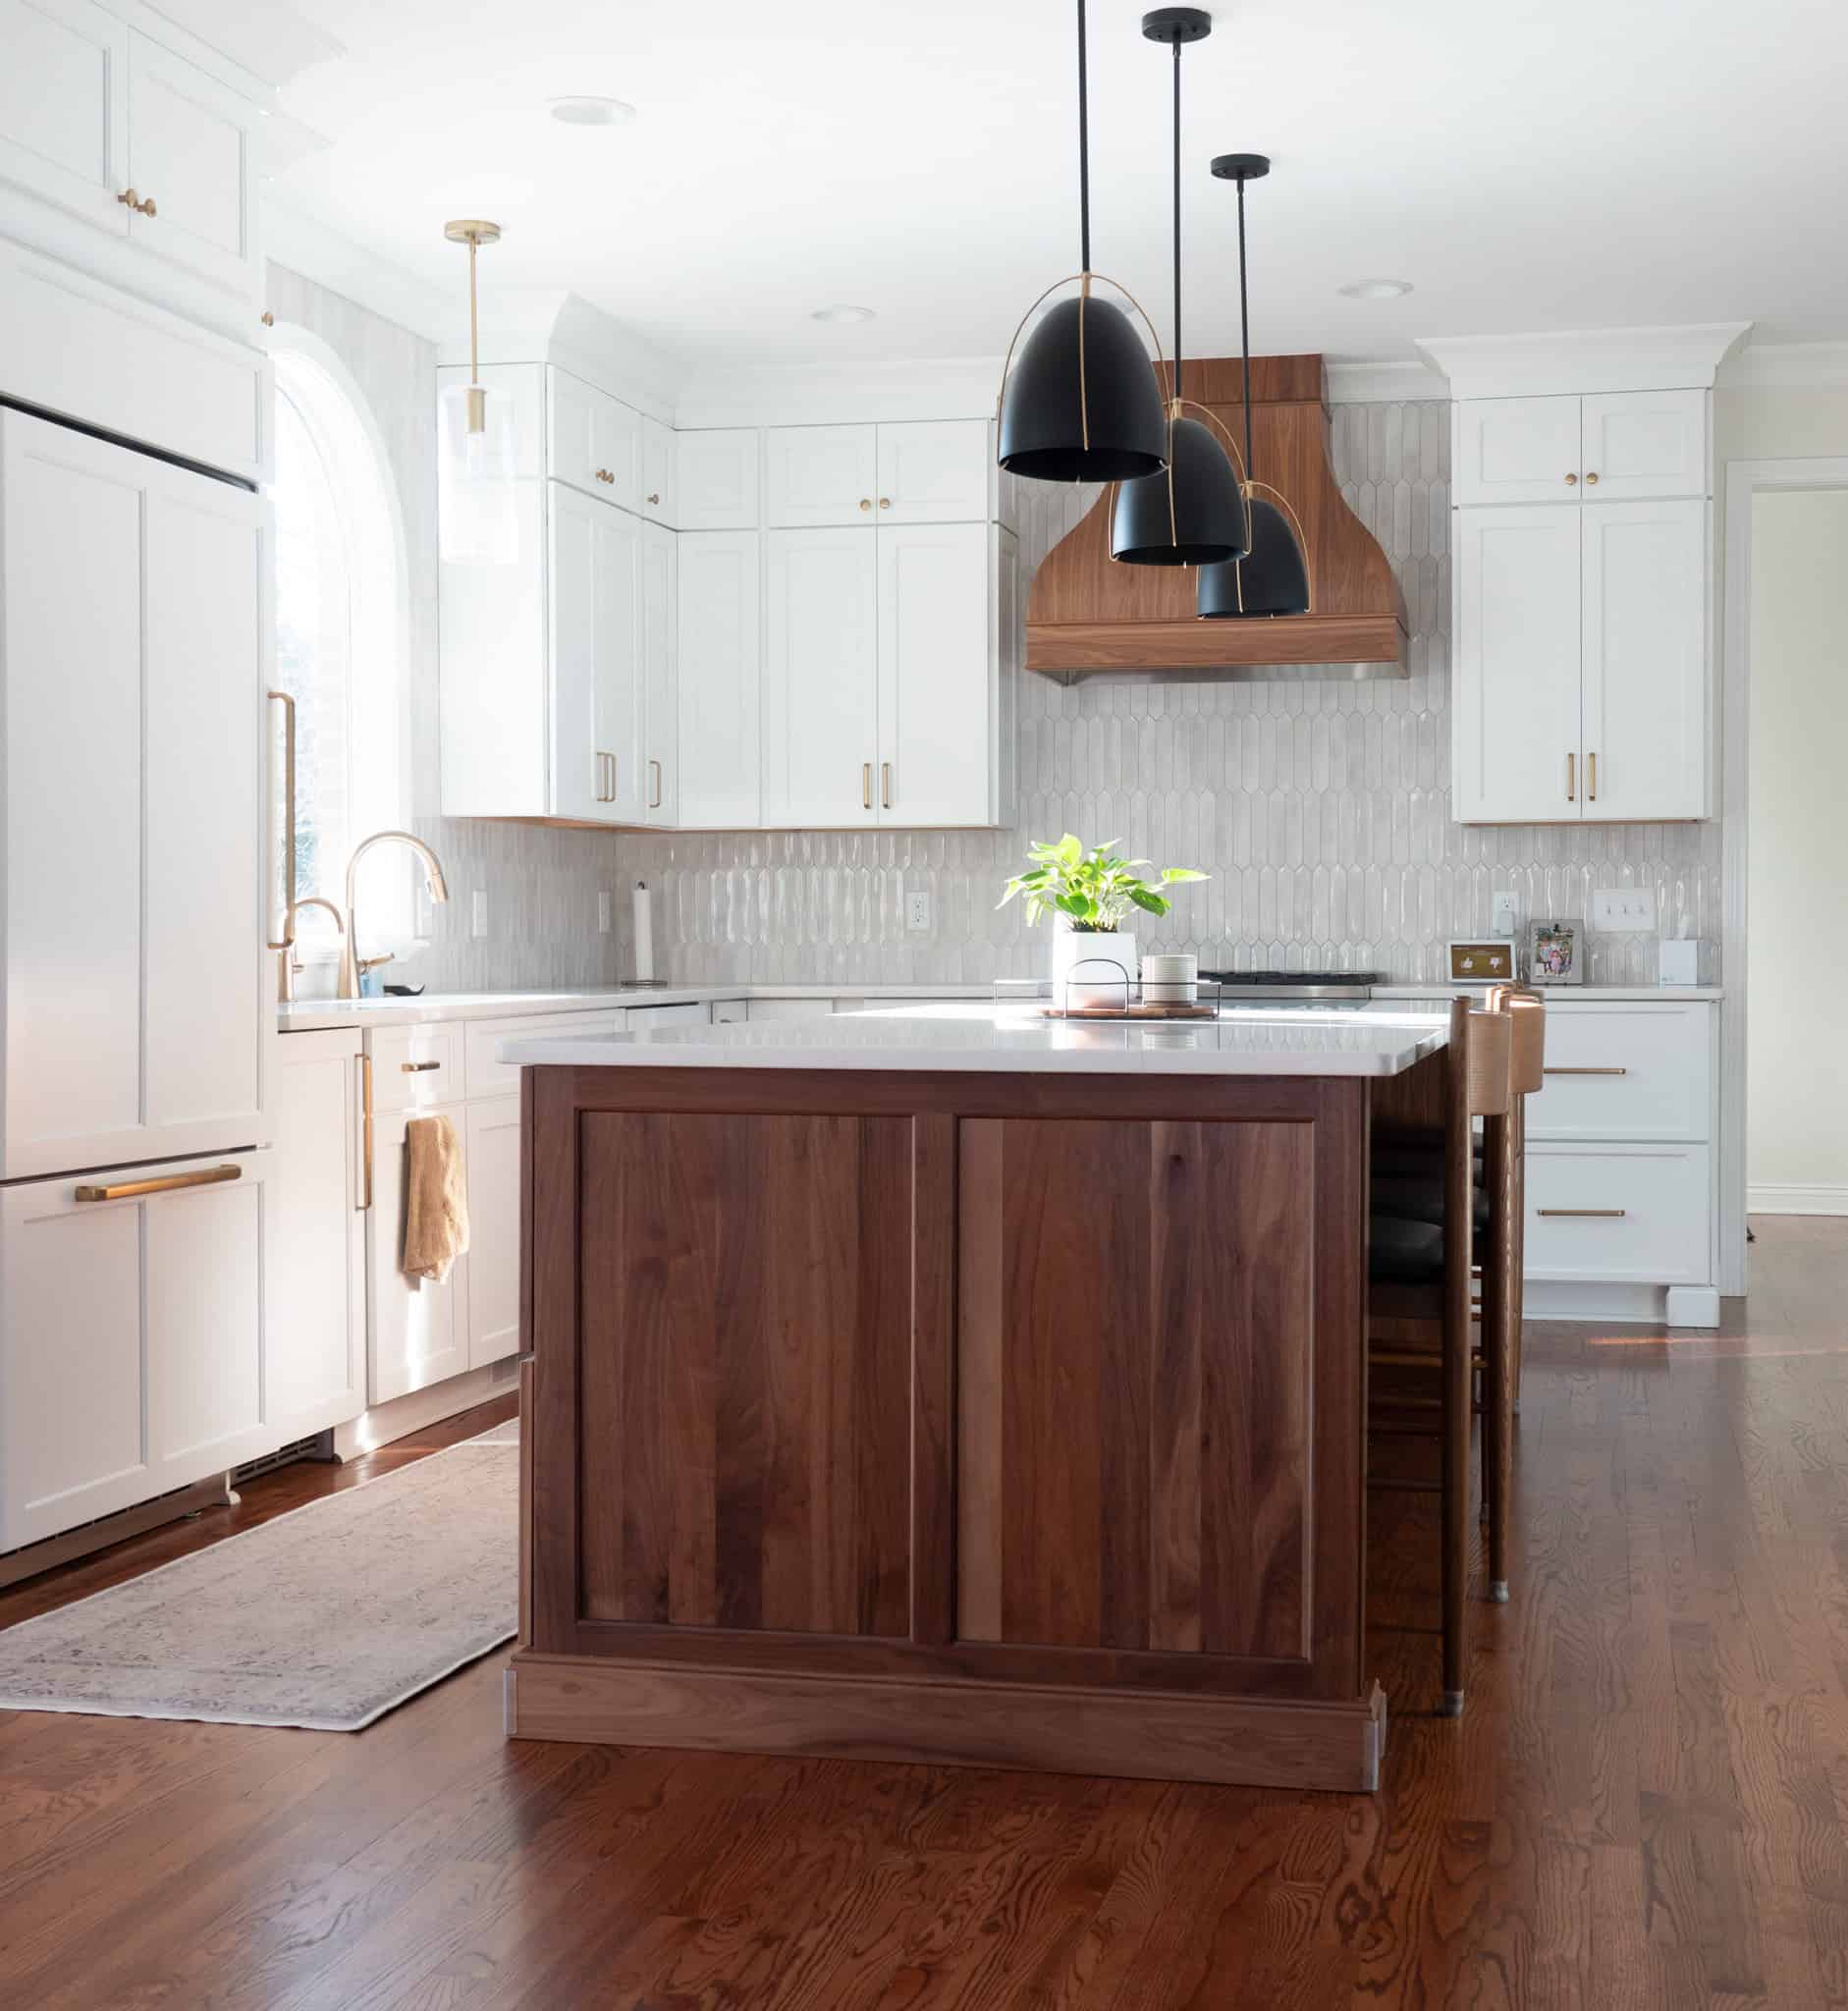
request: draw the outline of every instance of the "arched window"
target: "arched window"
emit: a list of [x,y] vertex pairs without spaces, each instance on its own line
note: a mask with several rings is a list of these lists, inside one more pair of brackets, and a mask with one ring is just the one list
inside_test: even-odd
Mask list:
[[[353,845],[372,831],[404,825],[408,818],[408,686],[405,540],[397,495],[378,430],[359,391],[332,351],[311,332],[284,324],[275,328],[271,344],[275,380],[276,687],[292,695],[297,707],[297,892],[340,903]],[[375,949],[379,935],[408,949],[414,929],[412,880],[402,855],[389,848],[362,867],[367,941]],[[299,917],[298,938],[303,962],[330,961],[338,952],[338,932],[324,911],[309,909]]]

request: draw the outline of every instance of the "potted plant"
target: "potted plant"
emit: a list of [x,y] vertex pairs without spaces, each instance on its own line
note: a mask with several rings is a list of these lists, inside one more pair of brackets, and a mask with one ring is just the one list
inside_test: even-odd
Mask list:
[[1117,840],[1087,848],[1077,837],[1067,834],[1055,842],[1036,842],[1028,846],[1028,868],[1008,881],[998,907],[1022,894],[1029,925],[1051,912],[1055,917],[1053,975],[1055,1003],[1093,1006],[1126,1003],[1139,976],[1136,939],[1122,926],[1137,910],[1158,916],[1169,913],[1172,903],[1157,887],[1205,880],[1206,874],[1184,867],[1162,868],[1157,885],[1144,881],[1138,872],[1152,861],[1116,857]]

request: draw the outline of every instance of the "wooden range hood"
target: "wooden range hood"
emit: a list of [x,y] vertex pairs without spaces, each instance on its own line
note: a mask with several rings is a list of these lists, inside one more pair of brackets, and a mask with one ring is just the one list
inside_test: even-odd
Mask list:
[[[1110,555],[1112,489],[1107,489],[1084,519],[1050,552],[1033,580],[1028,603],[1026,668],[1041,673],[1237,671],[1256,666],[1367,665],[1403,668],[1407,628],[1403,601],[1385,554],[1344,503],[1328,461],[1323,359],[1311,354],[1252,359],[1253,452],[1259,478],[1284,493],[1301,521],[1311,578],[1311,614],[1247,620],[1200,620],[1194,612],[1196,575],[1191,570],[1113,564]],[[1207,407],[1243,449],[1242,371],[1237,357],[1188,360],[1183,384],[1190,401]]]

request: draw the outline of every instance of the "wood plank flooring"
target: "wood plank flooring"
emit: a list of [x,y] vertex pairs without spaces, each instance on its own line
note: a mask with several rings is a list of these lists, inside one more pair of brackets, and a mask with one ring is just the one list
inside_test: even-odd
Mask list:
[[[1028,2007],[1042,2011],[1237,2011],[1237,2007],[1504,2007],[1518,2011],[1848,2006],[1848,1221],[1761,1219],[1752,1296],[1715,1336],[1573,1327],[1530,1328],[1510,1605],[1478,1603],[1468,1713],[1439,1719],[1435,1497],[1372,1495],[1372,1659],[1393,1699],[1386,1789],[1374,1799],[502,1742],[497,1655],[355,1736],[18,1713],[0,1716],[0,2007],[194,2011],[763,2011]],[[0,1597],[0,1623],[23,1617],[492,1423],[506,1402],[340,1473],[299,1467],[249,1485],[244,1503]]]

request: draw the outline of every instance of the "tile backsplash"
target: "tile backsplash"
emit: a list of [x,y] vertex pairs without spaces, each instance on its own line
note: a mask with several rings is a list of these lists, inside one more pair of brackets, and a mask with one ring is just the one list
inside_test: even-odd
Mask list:
[[[624,835],[617,842],[621,886],[651,885],[658,970],[683,982],[954,983],[1040,972],[1047,949],[1015,905],[993,905],[1030,836],[1120,838],[1131,853],[1209,872],[1164,921],[1138,918],[1143,947],[1194,950],[1208,965],[1379,968],[1400,982],[1440,978],[1446,939],[1489,930],[1492,892],[1513,890],[1523,915],[1588,915],[1595,887],[1653,888],[1664,932],[1708,940],[1707,981],[1718,980],[1720,825],[1462,827],[1450,821],[1448,407],[1440,402],[1356,404],[1334,408],[1331,451],[1345,497],[1392,561],[1410,615],[1409,679],[1361,680],[1297,671],[1264,682],[1022,679],[1019,712],[1019,815],[1013,831]],[[1095,490],[1020,485],[1022,567],[1027,575],[1095,499]],[[1592,982],[1654,983],[1656,935],[1590,935],[1587,974]],[[932,927],[906,929],[904,895],[931,895]],[[626,893],[617,905],[625,967],[628,951]]]

